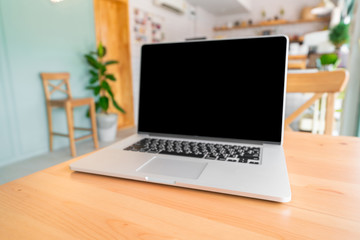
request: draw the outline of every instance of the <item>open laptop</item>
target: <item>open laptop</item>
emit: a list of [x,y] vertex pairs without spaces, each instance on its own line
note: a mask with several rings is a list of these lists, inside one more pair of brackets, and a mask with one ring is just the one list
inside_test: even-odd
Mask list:
[[77,171],[203,190],[282,202],[290,201],[291,194],[283,148],[284,105],[286,84],[288,40],[286,36],[268,36],[233,39],[152,44],[142,46],[141,64],[138,133],[72,163],[70,169]]

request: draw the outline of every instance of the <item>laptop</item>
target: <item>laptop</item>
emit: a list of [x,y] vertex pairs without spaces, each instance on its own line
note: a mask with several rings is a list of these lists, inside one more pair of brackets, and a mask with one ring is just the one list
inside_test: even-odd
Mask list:
[[76,171],[188,188],[281,202],[287,202],[292,199],[283,147],[283,135],[284,113],[287,67],[288,37],[280,35],[275,36],[253,37],[232,39],[150,44],[142,46],[141,53],[140,88],[137,133],[114,144],[70,164],[70,168]]

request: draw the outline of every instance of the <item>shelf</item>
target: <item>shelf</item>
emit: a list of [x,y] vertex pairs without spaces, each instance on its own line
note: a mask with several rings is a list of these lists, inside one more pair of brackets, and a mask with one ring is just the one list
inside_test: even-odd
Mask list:
[[276,26],[287,25],[297,24],[312,23],[321,22],[328,23],[330,19],[328,18],[318,18],[320,19],[306,20],[298,20],[294,21],[280,20],[274,20],[266,22],[266,21],[259,23],[261,24],[256,24],[244,26],[235,26],[231,28],[225,27],[216,27],[215,26],[214,31],[227,31],[236,30],[253,28],[264,27]]

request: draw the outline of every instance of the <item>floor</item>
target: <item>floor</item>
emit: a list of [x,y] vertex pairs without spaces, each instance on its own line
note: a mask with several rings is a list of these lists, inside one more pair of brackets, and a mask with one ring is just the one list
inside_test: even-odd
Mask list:
[[[33,173],[66,161],[71,159],[70,151],[69,146],[46,154],[34,157],[1,167],[0,168],[0,185],[14,180]],[[77,155],[80,156],[84,154],[88,153],[94,150],[93,143],[91,139],[83,141],[76,144]],[[117,136],[115,141],[111,142],[99,142],[100,148],[105,147],[130,135],[136,132],[136,128],[129,128],[122,130],[118,131]]]

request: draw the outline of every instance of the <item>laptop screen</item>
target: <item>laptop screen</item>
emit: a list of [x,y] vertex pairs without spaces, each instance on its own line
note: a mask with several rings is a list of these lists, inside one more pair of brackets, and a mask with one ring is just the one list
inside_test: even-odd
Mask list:
[[272,142],[281,142],[282,130],[285,78],[286,78],[287,38],[283,36],[266,37],[173,43],[151,44],[142,46],[140,85],[139,117],[138,128],[139,132],[176,135],[196,136],[212,138],[219,138],[249,140]]

